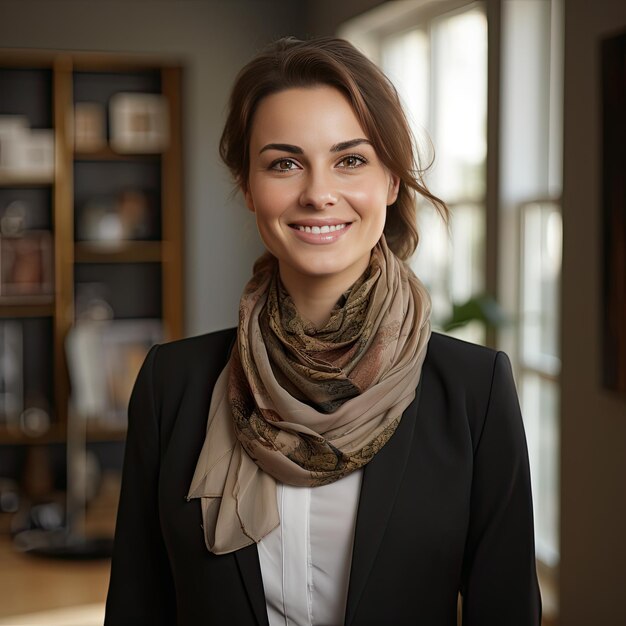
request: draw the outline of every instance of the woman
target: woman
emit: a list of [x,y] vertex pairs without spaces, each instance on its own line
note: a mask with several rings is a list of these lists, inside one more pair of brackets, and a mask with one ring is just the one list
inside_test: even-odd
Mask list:
[[417,624],[449,626],[457,623],[457,596],[463,594],[463,625],[538,626],[541,612],[534,557],[533,518],[526,442],[510,363],[507,354],[431,332],[429,293],[403,262],[416,248],[415,193],[429,199],[446,218],[446,206],[427,190],[415,165],[410,132],[393,86],[376,67],[344,40],[326,38],[309,41],[279,40],[243,68],[234,86],[220,152],[242,191],[268,253],[258,261],[241,298],[238,328],[152,347],[138,377],[130,403],[128,435],[106,619],[106,625],[203,624]]

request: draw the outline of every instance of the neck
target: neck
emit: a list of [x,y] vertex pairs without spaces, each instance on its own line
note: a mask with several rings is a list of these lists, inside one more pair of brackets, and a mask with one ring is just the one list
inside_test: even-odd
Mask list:
[[291,297],[299,314],[310,322],[318,329],[323,327],[329,320],[334,306],[346,290],[352,286],[367,268],[370,258],[366,258],[339,275],[326,275],[318,276],[304,275],[283,264],[279,265],[280,278],[284,286]]

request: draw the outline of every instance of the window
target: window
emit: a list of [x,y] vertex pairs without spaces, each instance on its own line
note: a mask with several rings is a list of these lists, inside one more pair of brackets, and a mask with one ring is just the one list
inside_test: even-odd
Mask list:
[[509,0],[502,7],[502,66],[500,138],[501,151],[500,198],[499,203],[502,250],[499,261],[511,270],[501,278],[500,295],[516,321],[508,339],[507,348],[513,355],[528,443],[534,501],[537,557],[549,568],[556,568],[559,560],[559,480],[560,350],[559,341],[561,253],[562,228],[560,207],[562,142],[560,137],[561,119],[560,2],[556,0],[533,1]]
[[534,500],[537,553],[544,563],[553,567],[558,563],[559,486],[558,467],[559,433],[559,381],[560,365],[558,340],[560,308],[558,297],[560,290],[562,228],[560,206],[553,202],[531,202],[521,205],[520,286],[520,365],[520,393],[532,472],[532,487]]
[[[561,248],[561,232],[562,0],[508,0],[499,4],[500,15],[486,14],[486,3],[459,0],[388,2],[347,24],[340,34],[354,42],[385,70],[396,86],[407,109],[420,151],[427,164],[431,139],[437,157],[425,180],[433,192],[448,203],[453,214],[449,234],[432,208],[421,206],[417,223],[424,236],[411,263],[433,297],[433,326],[441,326],[452,312],[452,306],[488,290],[497,293],[499,304],[512,322],[498,329],[497,345],[511,356],[527,434],[534,496],[537,552],[539,560],[551,569],[559,563],[559,437],[560,385],[559,308]],[[476,343],[486,343],[485,327],[477,321],[453,333]],[[497,146],[497,166],[487,171],[487,131],[490,146]],[[489,26],[490,39],[499,49],[487,50]],[[488,218],[494,240],[486,240]],[[487,267],[493,270],[487,279]]]
[[[410,263],[429,290],[433,303],[432,319],[434,327],[441,327],[453,316],[452,304],[461,304],[485,290],[485,225],[487,85],[487,20],[481,4],[471,4],[443,14],[421,19],[411,28],[380,35],[369,50],[376,49],[374,57],[394,83],[405,106],[422,161],[421,167],[427,166],[432,158],[432,144],[436,147],[434,163],[426,175],[426,182],[434,193],[445,200],[451,211],[450,233],[430,203],[423,203],[418,214],[418,230],[429,235],[421,239],[418,249]],[[477,321],[455,330],[453,334],[478,343],[485,343],[485,327]]]

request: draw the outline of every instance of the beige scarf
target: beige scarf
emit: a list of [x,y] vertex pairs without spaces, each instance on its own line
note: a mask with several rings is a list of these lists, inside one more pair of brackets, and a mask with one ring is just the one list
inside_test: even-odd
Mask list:
[[276,495],[276,481],[296,486],[321,486],[335,481],[366,465],[393,435],[405,409],[414,398],[431,332],[430,323],[431,299],[422,282],[390,251],[383,237],[373,251],[368,269],[334,307],[329,322],[319,330],[300,317],[279,279],[276,261],[257,264],[255,273],[241,297],[237,343],[212,392],[206,435],[187,498],[201,498],[205,542],[210,553],[225,554],[259,541],[280,524]]

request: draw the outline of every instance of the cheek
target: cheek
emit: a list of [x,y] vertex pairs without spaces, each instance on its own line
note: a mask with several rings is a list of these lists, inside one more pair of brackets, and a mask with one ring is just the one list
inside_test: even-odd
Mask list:
[[279,231],[274,218],[265,214],[260,214],[257,210],[256,215],[256,223],[258,234],[266,249],[275,256],[279,258],[281,257],[284,246],[284,240]]
[[387,202],[388,192],[387,188],[378,181],[374,181],[366,182],[351,190],[346,196],[351,205],[360,216],[362,220],[367,220],[374,224],[384,224],[387,208]]
[[286,181],[274,180],[262,180],[251,180],[249,190],[249,194],[253,202],[257,212],[262,212],[265,217],[272,218],[281,215],[293,200],[293,193],[290,185],[285,184]]
[[250,188],[248,195],[254,207],[254,212],[257,229],[262,240],[265,245],[273,254],[277,253],[278,240],[282,239],[281,232],[280,219],[283,212],[283,208],[281,204],[277,199],[276,194],[271,185],[253,184]]

